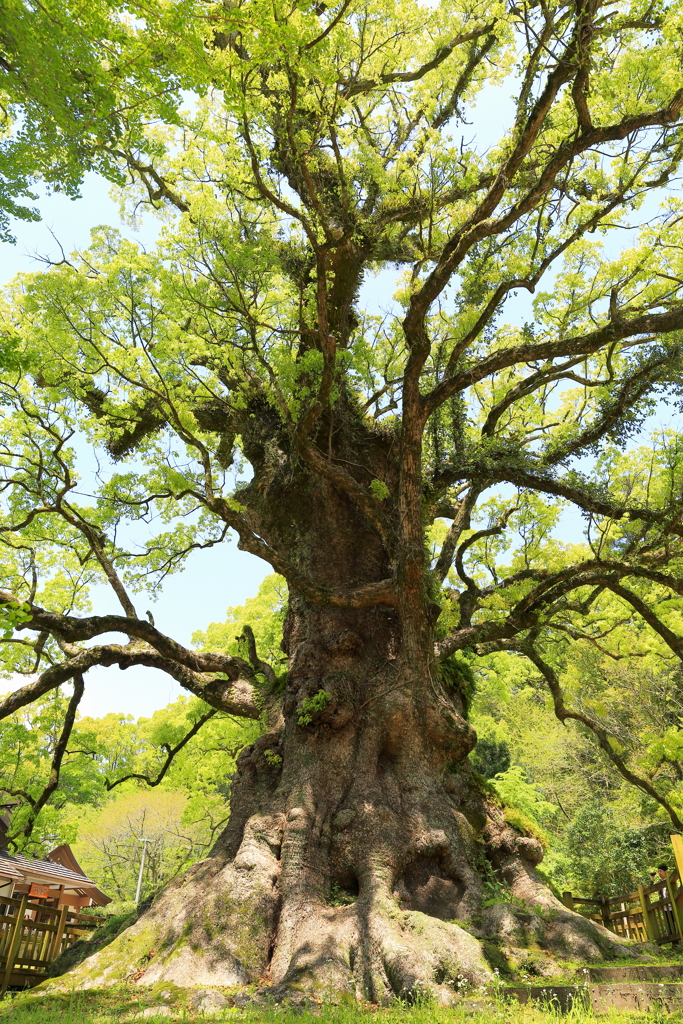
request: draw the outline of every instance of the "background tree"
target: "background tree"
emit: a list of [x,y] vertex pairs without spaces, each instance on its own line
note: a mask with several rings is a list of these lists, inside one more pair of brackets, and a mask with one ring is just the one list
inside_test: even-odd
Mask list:
[[[541,941],[599,958],[614,952],[614,944],[560,906],[535,872],[542,843],[512,821],[470,770],[472,670],[466,657],[509,651],[527,658],[546,685],[559,721],[578,721],[619,771],[680,823],[667,794],[633,771],[595,708],[575,702],[556,639],[604,641],[604,620],[640,618],[657,641],[679,658],[681,463],[677,437],[653,445],[644,474],[619,453],[663,396],[678,398],[681,362],[680,203],[666,188],[679,174],[681,147],[679,5],[572,3],[527,7],[456,2],[284,7],[254,2],[187,10],[187,31],[167,9],[149,11],[142,32],[175,35],[168,65],[196,91],[187,113],[149,127],[137,150],[119,152],[134,181],[129,197],[175,210],[156,250],[146,253],[103,228],[87,251],[11,289],[3,319],[3,540],[8,668],[38,676],[2,703],[6,715],[73,679],[62,738],[67,743],[86,671],[94,665],[143,665],[167,672],[213,709],[266,722],[268,730],[239,756],[228,826],[208,858],[83,973],[109,963],[114,982],[141,940],[156,951],[144,981],[267,982],[348,991],[376,1001],[427,989],[448,1002],[462,977],[480,981],[490,975],[477,940],[453,921],[476,922],[493,935],[500,920],[483,899],[485,878],[496,872],[517,901],[557,912],[537,920]],[[196,548],[222,543],[229,531],[287,581],[286,680],[280,679],[246,630],[243,653],[186,649],[137,612],[135,593],[155,588]],[[362,284],[376,270],[401,267],[392,315],[378,316],[362,298]],[[590,522],[586,547],[564,545],[553,536],[565,501]],[[497,139],[476,136],[488,119],[480,103],[513,91],[509,120]],[[123,614],[90,614],[85,588],[107,580]],[[83,464],[78,435],[102,456],[82,486]],[[349,905],[327,902],[343,890]]]
[[[135,795],[143,791],[138,808],[162,818],[170,793],[185,831],[183,859],[168,855],[168,842],[158,847],[156,875],[170,878],[178,869],[206,852],[227,822],[231,782],[238,752],[260,732],[258,724],[225,717],[196,698],[182,697],[148,719],[110,713],[99,719],[77,716],[60,764],[58,784],[37,807],[49,787],[68,697],[58,690],[0,722],[0,765],[5,791],[16,800],[6,844],[14,851],[43,855],[60,843],[79,840],[84,862],[99,872],[102,865],[92,857],[91,839],[97,829],[118,822],[126,815]],[[108,808],[121,798],[117,811]],[[96,875],[105,889],[102,875]]]
[[[486,776],[508,806],[525,814],[547,848],[540,870],[558,894],[568,890],[580,895],[613,895],[633,890],[637,884],[649,882],[648,869],[671,860],[670,834],[673,829],[665,809],[643,791],[624,779],[608,756],[595,745],[593,734],[580,723],[559,724],[542,676],[521,658],[507,654],[482,659],[477,670],[477,691],[470,718],[479,738],[471,759],[474,768]],[[604,725],[607,709],[602,679],[610,679],[610,711],[629,703],[628,728],[613,729],[613,741],[630,768],[660,788],[674,807],[681,807],[681,786],[652,771],[651,748],[659,749],[677,728],[667,724],[677,683],[661,657],[653,658],[649,666],[639,659],[627,671],[607,657],[581,659],[582,642],[572,644],[573,659],[571,688],[574,701],[585,709],[588,704]]]
[[81,865],[116,902],[132,901],[135,897],[142,852],[141,838],[149,838],[141,895],[143,901],[205,853],[212,837],[212,830],[193,821],[186,794],[178,790],[166,790],[159,793],[141,791],[122,793],[99,809],[88,814],[79,824],[79,840],[73,847]]

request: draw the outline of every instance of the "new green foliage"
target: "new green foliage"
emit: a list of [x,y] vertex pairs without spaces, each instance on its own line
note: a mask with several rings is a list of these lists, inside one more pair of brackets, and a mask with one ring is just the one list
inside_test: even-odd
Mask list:
[[218,650],[233,654],[243,653],[243,629],[246,624],[253,629],[258,652],[266,660],[276,665],[285,660],[281,649],[282,631],[287,603],[286,581],[276,574],[270,574],[264,578],[255,596],[247,599],[243,605],[235,608],[228,608],[225,623],[210,623],[206,630],[194,634],[193,641],[199,649]]
[[180,94],[181,77],[167,59],[172,42],[174,20],[186,18],[186,32],[192,33],[192,4],[180,3],[168,7],[165,28],[149,16],[144,3],[89,2],[87,6],[63,0],[34,4],[20,0],[7,0],[0,12],[0,95],[3,101],[0,128],[0,233],[4,240],[11,240],[10,219],[38,220],[37,208],[23,204],[39,197],[31,191],[37,181],[74,198],[87,170],[97,171],[120,185],[123,181],[121,154],[142,141],[145,121],[153,113],[173,122]]
[[[473,766],[490,778],[507,808],[506,814],[515,825],[515,812],[525,817],[526,831],[533,827],[548,848],[542,868],[559,891],[568,890],[587,895],[623,893],[649,881],[648,871],[659,862],[673,863],[669,837],[673,829],[663,808],[622,779],[605,754],[595,750],[589,732],[580,725],[559,726],[550,700],[544,693],[542,681],[521,659],[498,655],[480,662],[477,693],[471,718],[480,740],[472,756]],[[651,779],[679,807],[683,798],[676,757],[680,718],[680,672],[658,659],[640,658],[624,665],[601,653],[587,640],[573,647],[573,657],[562,664],[562,676],[575,700],[594,708],[598,717],[607,718],[628,765]],[[500,757],[513,762],[505,769]]]
[[322,689],[310,697],[303,699],[297,718],[299,725],[304,726],[310,724],[313,720],[315,715],[326,708],[330,700],[330,694],[326,691]]
[[201,739],[194,737],[176,755],[159,788],[146,786],[144,778],[155,781],[167,759],[168,750],[182,739],[202,710],[201,701],[182,697],[148,719],[109,714],[100,719],[89,717],[78,718],[70,740],[70,751],[60,773],[59,787],[40,813],[29,838],[20,833],[31,809],[27,796],[37,797],[46,783],[67,697],[55,692],[40,703],[0,722],[0,774],[5,788],[16,796],[9,833],[15,849],[42,854],[62,841],[72,843],[86,871],[91,870],[103,888],[120,901],[134,896],[139,853],[138,834],[154,832],[145,890],[153,889],[206,852],[227,820],[231,780],[239,750],[258,734],[258,725],[243,725],[223,716],[207,722]]

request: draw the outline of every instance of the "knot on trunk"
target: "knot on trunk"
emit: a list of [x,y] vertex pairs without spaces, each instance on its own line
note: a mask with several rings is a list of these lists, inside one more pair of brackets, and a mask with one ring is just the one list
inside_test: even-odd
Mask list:
[[535,866],[542,861],[544,854],[542,845],[538,839],[526,836],[522,836],[517,839],[516,846],[516,852],[523,858]]
[[534,866],[542,861],[544,854],[542,843],[536,837],[520,833],[517,828],[506,821],[501,810],[493,810],[486,829],[487,844],[492,851],[505,857],[510,855],[519,857]]
[[359,634],[351,629],[344,629],[335,636],[331,637],[327,645],[329,653],[351,656],[357,655],[361,653],[364,645],[363,640]]

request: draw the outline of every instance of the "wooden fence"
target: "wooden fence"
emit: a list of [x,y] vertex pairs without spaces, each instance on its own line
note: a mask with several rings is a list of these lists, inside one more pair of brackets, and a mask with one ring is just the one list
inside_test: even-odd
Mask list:
[[563,893],[563,899],[566,906],[603,925],[618,935],[640,941],[651,941],[659,944],[682,941],[683,935],[683,836],[671,836],[676,868],[651,886],[638,886],[637,891],[616,897],[598,897],[590,899],[578,897],[569,892]]
[[46,977],[49,964],[65,949],[72,945],[77,939],[93,930],[101,922],[93,916],[75,913],[72,909],[66,906],[56,909],[30,902],[28,896],[24,895],[19,899],[0,897],[0,996],[4,995],[8,987],[30,987],[37,984]]

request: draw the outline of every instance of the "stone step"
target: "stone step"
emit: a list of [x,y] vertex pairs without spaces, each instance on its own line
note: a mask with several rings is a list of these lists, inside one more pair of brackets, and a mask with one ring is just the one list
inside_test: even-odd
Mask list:
[[599,983],[648,982],[673,981],[683,980],[683,964],[631,964],[618,966],[598,967],[589,967],[584,969],[587,973],[587,978],[590,982]]
[[502,989],[502,994],[514,998],[521,1004],[536,1002],[554,1007],[561,1012],[568,1012],[575,1006],[590,1008],[597,1014],[607,1014],[613,1011],[647,1011],[657,1006],[667,1013],[683,1010],[683,984],[645,981],[639,982],[608,983],[581,985],[509,986]]

